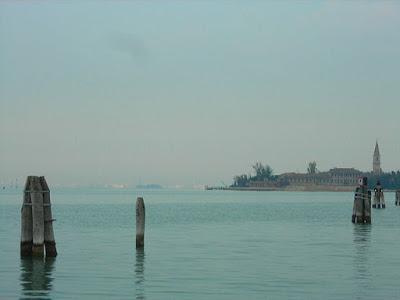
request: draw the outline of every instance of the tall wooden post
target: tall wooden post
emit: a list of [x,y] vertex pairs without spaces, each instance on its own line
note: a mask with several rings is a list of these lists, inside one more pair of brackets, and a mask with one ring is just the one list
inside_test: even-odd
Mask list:
[[43,195],[39,177],[33,176],[31,182],[31,186],[30,190],[32,205],[33,232],[33,237],[32,256],[44,256],[44,220],[43,199]]
[[50,199],[50,192],[48,186],[44,177],[32,176],[28,176],[25,185],[23,203],[21,211],[21,257],[32,256],[36,256],[43,257],[45,253],[44,248],[46,248],[46,255],[49,257],[53,257],[57,256],[56,246],[52,224],[53,220],[52,217]]
[[367,179],[368,178],[364,177],[359,179],[359,187],[356,188],[354,200],[352,219],[352,223],[364,223],[371,224],[371,193],[367,187]]
[[136,203],[136,248],[143,248],[144,246],[144,242],[145,222],[145,210],[144,201],[142,197],[138,197]]
[[56,245],[55,240],[53,228],[53,223],[51,207],[50,195],[50,191],[46,181],[44,177],[40,177],[40,182],[43,195],[43,199],[44,221],[44,240],[46,252],[46,257],[56,257],[57,255]]
[[397,206],[399,206],[400,204],[400,190],[397,190],[395,194],[396,194],[395,197],[396,197],[395,204]]
[[366,186],[365,188],[367,197],[365,198],[364,199],[364,223],[371,224],[371,200],[372,196],[371,191],[368,190]]
[[383,189],[381,189],[380,194],[381,194],[380,196],[381,208],[385,208],[385,199]]
[[32,220],[32,205],[30,191],[30,183],[33,176],[28,176],[25,185],[24,191],[23,202],[21,210],[21,234],[20,253],[21,257],[31,256],[32,254],[33,235],[32,230],[33,221]]
[[352,221],[354,223],[362,223],[363,221],[363,196],[362,189],[361,187],[357,187],[355,192],[353,208]]
[[377,181],[377,183],[374,189],[374,199],[372,207],[375,208],[385,208],[385,202],[383,190],[381,185],[379,181]]

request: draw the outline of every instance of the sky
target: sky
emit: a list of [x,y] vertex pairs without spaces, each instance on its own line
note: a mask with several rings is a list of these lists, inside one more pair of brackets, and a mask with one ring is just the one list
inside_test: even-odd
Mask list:
[[316,160],[319,171],[335,167],[352,167],[367,171],[372,169],[372,156],[376,139],[380,145],[383,171],[400,169],[400,1],[194,1],[0,1],[0,183],[7,183],[17,178],[22,183],[28,175],[45,175],[49,183],[55,185],[87,185],[157,183],[167,186],[186,186],[230,184],[234,175],[250,172],[256,160],[270,165],[276,174],[290,171],[305,172],[308,162]]

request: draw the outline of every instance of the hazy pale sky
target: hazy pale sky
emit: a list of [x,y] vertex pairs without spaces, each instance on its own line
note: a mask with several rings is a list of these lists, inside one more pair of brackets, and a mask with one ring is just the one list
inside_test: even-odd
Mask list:
[[230,184],[234,175],[249,172],[254,161],[266,162],[278,173],[289,171],[305,172],[307,162],[316,160],[320,171],[334,167],[352,167],[370,171],[375,140],[379,140],[384,170],[400,169],[400,1],[89,1],[1,1],[0,6],[0,183],[16,178],[23,180],[28,174],[44,174],[51,184],[159,183],[165,185],[221,184],[221,180]]

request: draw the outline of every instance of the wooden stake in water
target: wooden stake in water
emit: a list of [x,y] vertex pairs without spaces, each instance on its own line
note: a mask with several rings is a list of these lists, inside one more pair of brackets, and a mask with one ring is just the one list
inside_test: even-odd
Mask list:
[[377,181],[377,183],[374,189],[374,199],[372,207],[375,208],[385,208],[385,203],[383,190],[381,185],[379,181]]
[[32,176],[28,176],[25,185],[24,191],[23,202],[21,210],[21,234],[20,253],[21,257],[31,256],[32,254],[33,235],[32,228],[32,205],[30,191],[30,184]]
[[371,224],[371,193],[367,187],[367,179],[368,178],[364,177],[359,179],[359,185],[356,189],[354,200],[352,219],[352,223],[364,223]]
[[33,233],[33,237],[32,256],[44,256],[44,220],[43,199],[43,195],[39,177],[35,176],[31,178],[30,191],[32,205]]
[[395,198],[396,196],[395,205],[398,206],[400,205],[400,190],[397,190],[396,193]]
[[371,191],[368,190],[365,186],[367,197],[368,198],[364,199],[364,223],[371,224],[371,202],[372,196]]
[[363,198],[362,187],[357,187],[355,192],[353,208],[352,221],[354,223],[363,223]]
[[46,257],[56,257],[57,255],[56,245],[55,240],[53,228],[53,223],[51,207],[50,195],[50,191],[46,181],[44,177],[40,177],[40,182],[42,190],[43,196],[44,223],[44,240],[46,252]]
[[381,208],[385,208],[385,199],[383,190],[381,188],[381,194],[380,198],[381,204]]
[[144,242],[145,222],[145,210],[144,201],[142,197],[138,197],[136,203],[136,248],[143,248],[144,246]]

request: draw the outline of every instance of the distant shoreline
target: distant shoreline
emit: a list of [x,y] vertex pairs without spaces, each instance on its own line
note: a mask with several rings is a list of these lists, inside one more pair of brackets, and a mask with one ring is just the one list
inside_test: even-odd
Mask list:
[[[332,186],[328,188],[325,186],[292,186],[288,188],[271,188],[249,187],[212,187],[206,186],[204,190],[212,190],[235,191],[242,191],[269,192],[273,191],[294,192],[354,192],[357,186]],[[396,192],[396,190],[388,189],[384,189],[384,192]]]

